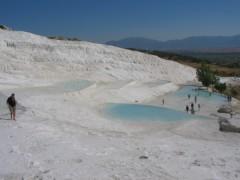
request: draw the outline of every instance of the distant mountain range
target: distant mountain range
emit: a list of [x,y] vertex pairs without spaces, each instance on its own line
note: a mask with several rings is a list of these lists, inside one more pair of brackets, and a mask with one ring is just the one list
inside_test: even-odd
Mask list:
[[240,35],[235,35],[233,36],[199,36],[184,38],[186,39],[177,40],[161,41],[150,39],[139,37],[132,37],[116,41],[112,41],[106,42],[106,44],[120,47],[125,48],[129,48],[142,49],[149,50],[180,51],[184,50],[189,51],[211,51],[218,52],[216,51],[231,52],[240,52]]

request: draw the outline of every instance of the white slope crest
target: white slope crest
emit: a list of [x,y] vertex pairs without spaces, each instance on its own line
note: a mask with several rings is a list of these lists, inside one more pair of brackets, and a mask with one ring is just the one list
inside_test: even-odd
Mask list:
[[195,80],[195,69],[181,64],[154,56],[138,52],[123,49],[111,46],[87,42],[81,41],[52,40],[45,37],[25,32],[0,30],[0,73],[3,73],[33,78],[46,79],[80,78],[82,78],[97,81],[132,80],[148,81],[163,80],[167,80],[176,83],[183,83]]

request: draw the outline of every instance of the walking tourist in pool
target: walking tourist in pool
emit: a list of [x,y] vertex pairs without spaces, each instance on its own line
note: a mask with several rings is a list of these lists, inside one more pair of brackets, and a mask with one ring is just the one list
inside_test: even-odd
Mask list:
[[197,103],[197,96],[194,97],[195,103]]
[[194,103],[192,101],[191,105],[191,109],[194,109]]
[[198,104],[198,111],[200,111],[200,104]]
[[186,105],[186,110],[188,114],[189,111],[189,107],[190,106]]
[[190,99],[191,95],[189,93],[188,95],[188,99]]
[[194,103],[192,101],[191,106],[191,113],[194,114],[195,113],[194,108]]
[[9,98],[8,96],[7,102],[6,102],[8,106],[10,112],[11,118],[11,120],[17,120],[15,119],[16,115],[16,106],[17,102],[15,98],[15,94],[13,92]]
[[162,99],[162,103],[164,106],[165,101],[166,100]]

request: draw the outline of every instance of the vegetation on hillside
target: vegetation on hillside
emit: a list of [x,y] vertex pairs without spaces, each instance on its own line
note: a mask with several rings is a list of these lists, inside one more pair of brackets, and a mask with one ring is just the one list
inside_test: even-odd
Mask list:
[[219,79],[214,73],[211,69],[210,66],[204,63],[203,62],[199,68],[198,67],[196,72],[198,80],[205,86],[208,87],[211,85],[213,88],[221,93],[223,93],[226,89],[226,83],[221,83],[219,80]]
[[219,79],[217,78],[209,66],[210,65],[208,65],[204,63],[203,62],[199,68],[198,67],[196,72],[198,80],[205,86],[208,87],[211,85],[214,85],[218,84]]
[[10,30],[10,28],[4,25],[0,24],[0,29],[6,30]]
[[[158,56],[159,57],[170,60],[176,61],[182,64],[184,64],[195,68],[199,68],[200,67],[202,63],[207,63],[214,73],[219,76],[240,76],[240,66],[236,65],[240,62],[240,58],[239,60],[239,61],[231,61],[226,65],[225,60],[224,62],[220,61],[215,61],[214,59],[208,58],[194,57],[189,55],[185,55],[169,52],[155,51],[143,50],[133,49],[129,49],[132,50],[139,51],[145,53]],[[240,53],[239,56],[240,57]]]
[[240,53],[236,52],[232,53],[227,52],[229,53],[223,52],[225,53],[201,53],[193,52],[190,52],[186,53],[182,53],[188,56],[191,56],[200,59],[204,59],[213,64],[219,65],[232,68],[236,68],[236,67],[240,68]]

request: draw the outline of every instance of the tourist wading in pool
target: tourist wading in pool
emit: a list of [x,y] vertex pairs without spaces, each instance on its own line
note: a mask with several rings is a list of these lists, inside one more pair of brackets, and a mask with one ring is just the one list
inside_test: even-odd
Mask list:
[[9,96],[6,103],[7,103],[10,113],[11,117],[11,120],[16,120],[15,116],[16,118],[16,106],[17,102],[15,98],[15,94],[13,94],[15,93],[11,94],[10,98]]

